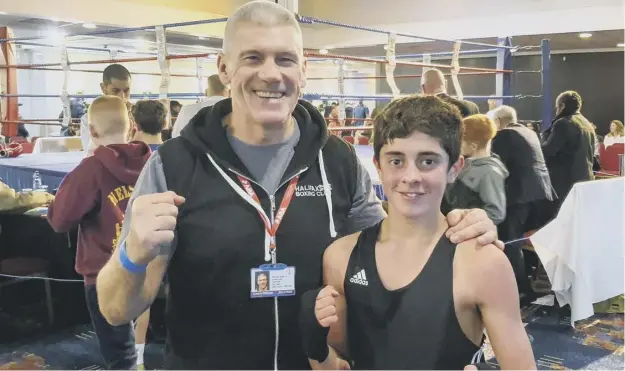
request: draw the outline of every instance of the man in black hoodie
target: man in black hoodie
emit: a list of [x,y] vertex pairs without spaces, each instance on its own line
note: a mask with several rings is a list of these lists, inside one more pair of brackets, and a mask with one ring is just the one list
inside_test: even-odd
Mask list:
[[[312,105],[298,99],[306,81],[301,31],[293,13],[271,2],[254,1],[241,6],[229,19],[226,27],[222,54],[218,57],[218,70],[222,81],[230,86],[232,96],[200,111],[178,137],[167,142],[154,154],[145,168],[135,189],[117,253],[98,276],[98,292],[102,295],[101,310],[112,324],[126,323],[144,310],[154,298],[166,270],[170,286],[166,318],[168,333],[165,361],[166,369],[304,369],[310,367],[303,351],[297,322],[301,294],[320,285],[323,251],[334,239],[375,224],[386,216],[372,188],[371,178],[351,147],[339,138],[329,135],[324,119]],[[483,211],[455,212],[448,222],[455,227],[448,232],[453,240],[464,240],[481,236],[480,243],[487,244],[496,241],[495,228]],[[259,293],[254,289],[258,271],[269,271],[269,291]]]

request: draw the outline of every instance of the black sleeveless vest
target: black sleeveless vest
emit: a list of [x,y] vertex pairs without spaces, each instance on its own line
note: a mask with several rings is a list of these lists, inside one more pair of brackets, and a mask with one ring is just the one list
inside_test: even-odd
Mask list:
[[349,347],[355,369],[436,369],[461,370],[472,361],[473,356],[480,348],[467,338],[461,328],[455,313],[453,294],[453,263],[455,247],[444,235],[438,242],[420,274],[410,283],[401,289],[390,291],[384,287],[378,274],[375,258],[375,248],[381,224],[363,230],[350,257],[344,283],[345,293],[347,302]]

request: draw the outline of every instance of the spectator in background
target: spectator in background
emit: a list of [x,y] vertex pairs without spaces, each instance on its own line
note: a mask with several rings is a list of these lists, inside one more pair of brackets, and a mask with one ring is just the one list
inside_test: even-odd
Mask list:
[[[492,142],[492,151],[497,154],[509,171],[509,176],[506,180],[506,196],[507,204],[505,220],[498,227],[499,234],[505,242],[522,238],[525,232],[541,227],[548,221],[544,216],[544,208],[553,200],[550,177],[544,158],[539,138],[533,133],[533,129],[518,123],[516,109],[504,105],[493,111],[499,131]],[[536,299],[527,277],[527,267],[522,249],[522,242],[518,242],[507,245],[504,251],[512,265],[516,278],[522,303],[530,302]]]
[[448,186],[443,199],[442,208],[443,213],[446,214],[453,209],[460,208],[480,208],[486,211],[487,216],[497,225],[506,218],[506,199],[504,183],[509,174],[506,167],[497,157],[491,155],[491,141],[497,132],[497,127],[487,116],[477,114],[468,117],[462,120],[463,132],[461,147],[461,154],[465,157],[466,161],[454,183]]
[[564,200],[575,183],[582,181],[594,180],[593,167],[595,142],[596,138],[591,123],[581,114],[582,100],[581,96],[575,91],[565,91],[556,98],[556,110],[557,114],[546,134],[546,139],[542,146],[543,152],[550,175],[551,181],[557,197],[553,204],[552,216],[556,214]]
[[165,106],[160,101],[154,100],[144,100],[136,102],[132,109],[132,114],[135,123],[133,139],[135,141],[140,141],[148,144],[152,151],[156,150],[163,142],[161,135],[162,131],[166,125],[167,113]]
[[[100,86],[103,95],[117,96],[122,99],[125,104],[128,104],[130,96],[131,84],[132,81],[130,72],[125,67],[120,64],[111,64],[104,69]],[[83,149],[87,155],[92,155],[96,147],[91,137],[87,113],[81,117],[80,132],[81,140],[83,145]],[[74,115],[72,112],[72,118]]]
[[447,92],[446,81],[444,75],[440,70],[434,69],[428,69],[423,75],[421,81],[421,86],[423,94],[433,95],[437,96],[446,102],[455,105],[460,111],[463,118],[479,113],[479,107],[474,103],[469,101],[456,99],[448,95]]
[[606,148],[611,145],[617,143],[625,143],[624,125],[621,121],[617,120],[613,120],[610,124],[610,132],[604,137],[603,143]]
[[216,74],[208,77],[208,87],[205,94],[208,98],[201,102],[188,105],[182,107],[177,117],[175,126],[174,125],[171,137],[174,138],[178,137],[183,129],[200,110],[206,107],[212,106],[219,101],[229,97],[229,89],[220,81],[219,76]]
[[354,126],[363,126],[365,122],[364,119],[368,118],[369,114],[369,109],[368,107],[364,105],[363,101],[361,100],[358,105],[354,108],[354,120],[355,118]]

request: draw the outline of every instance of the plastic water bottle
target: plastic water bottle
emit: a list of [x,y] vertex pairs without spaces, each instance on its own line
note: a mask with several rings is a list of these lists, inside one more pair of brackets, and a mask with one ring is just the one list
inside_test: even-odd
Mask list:
[[36,191],[42,188],[42,180],[40,175],[38,171],[35,171],[33,175],[33,190]]

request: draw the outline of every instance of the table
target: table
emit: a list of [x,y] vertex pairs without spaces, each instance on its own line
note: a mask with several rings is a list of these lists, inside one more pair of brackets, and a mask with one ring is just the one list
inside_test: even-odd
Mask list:
[[[50,191],[57,188],[66,174],[75,168],[85,156],[83,151],[78,152],[23,154],[16,158],[0,158],[0,178],[6,184],[17,191],[21,191],[24,188],[32,188],[32,178],[34,171],[39,171],[42,178],[42,183],[47,186]],[[355,145],[354,148],[361,162],[370,174],[377,196],[381,199],[385,198],[379,178],[373,160],[374,151],[372,146],[368,145]]]
[[32,188],[33,178],[33,173],[38,170],[42,179],[42,184],[48,186],[49,192],[57,188],[67,173],[75,168],[85,156],[84,152],[65,152],[57,153],[23,154],[15,158],[0,158],[0,180],[18,192],[25,188]]
[[560,306],[569,304],[571,308],[571,323],[594,315],[593,304],[625,293],[623,278],[624,271],[625,243],[624,229],[625,223],[625,180],[621,177],[617,178],[577,183],[564,201],[557,217],[529,238],[546,271]]

